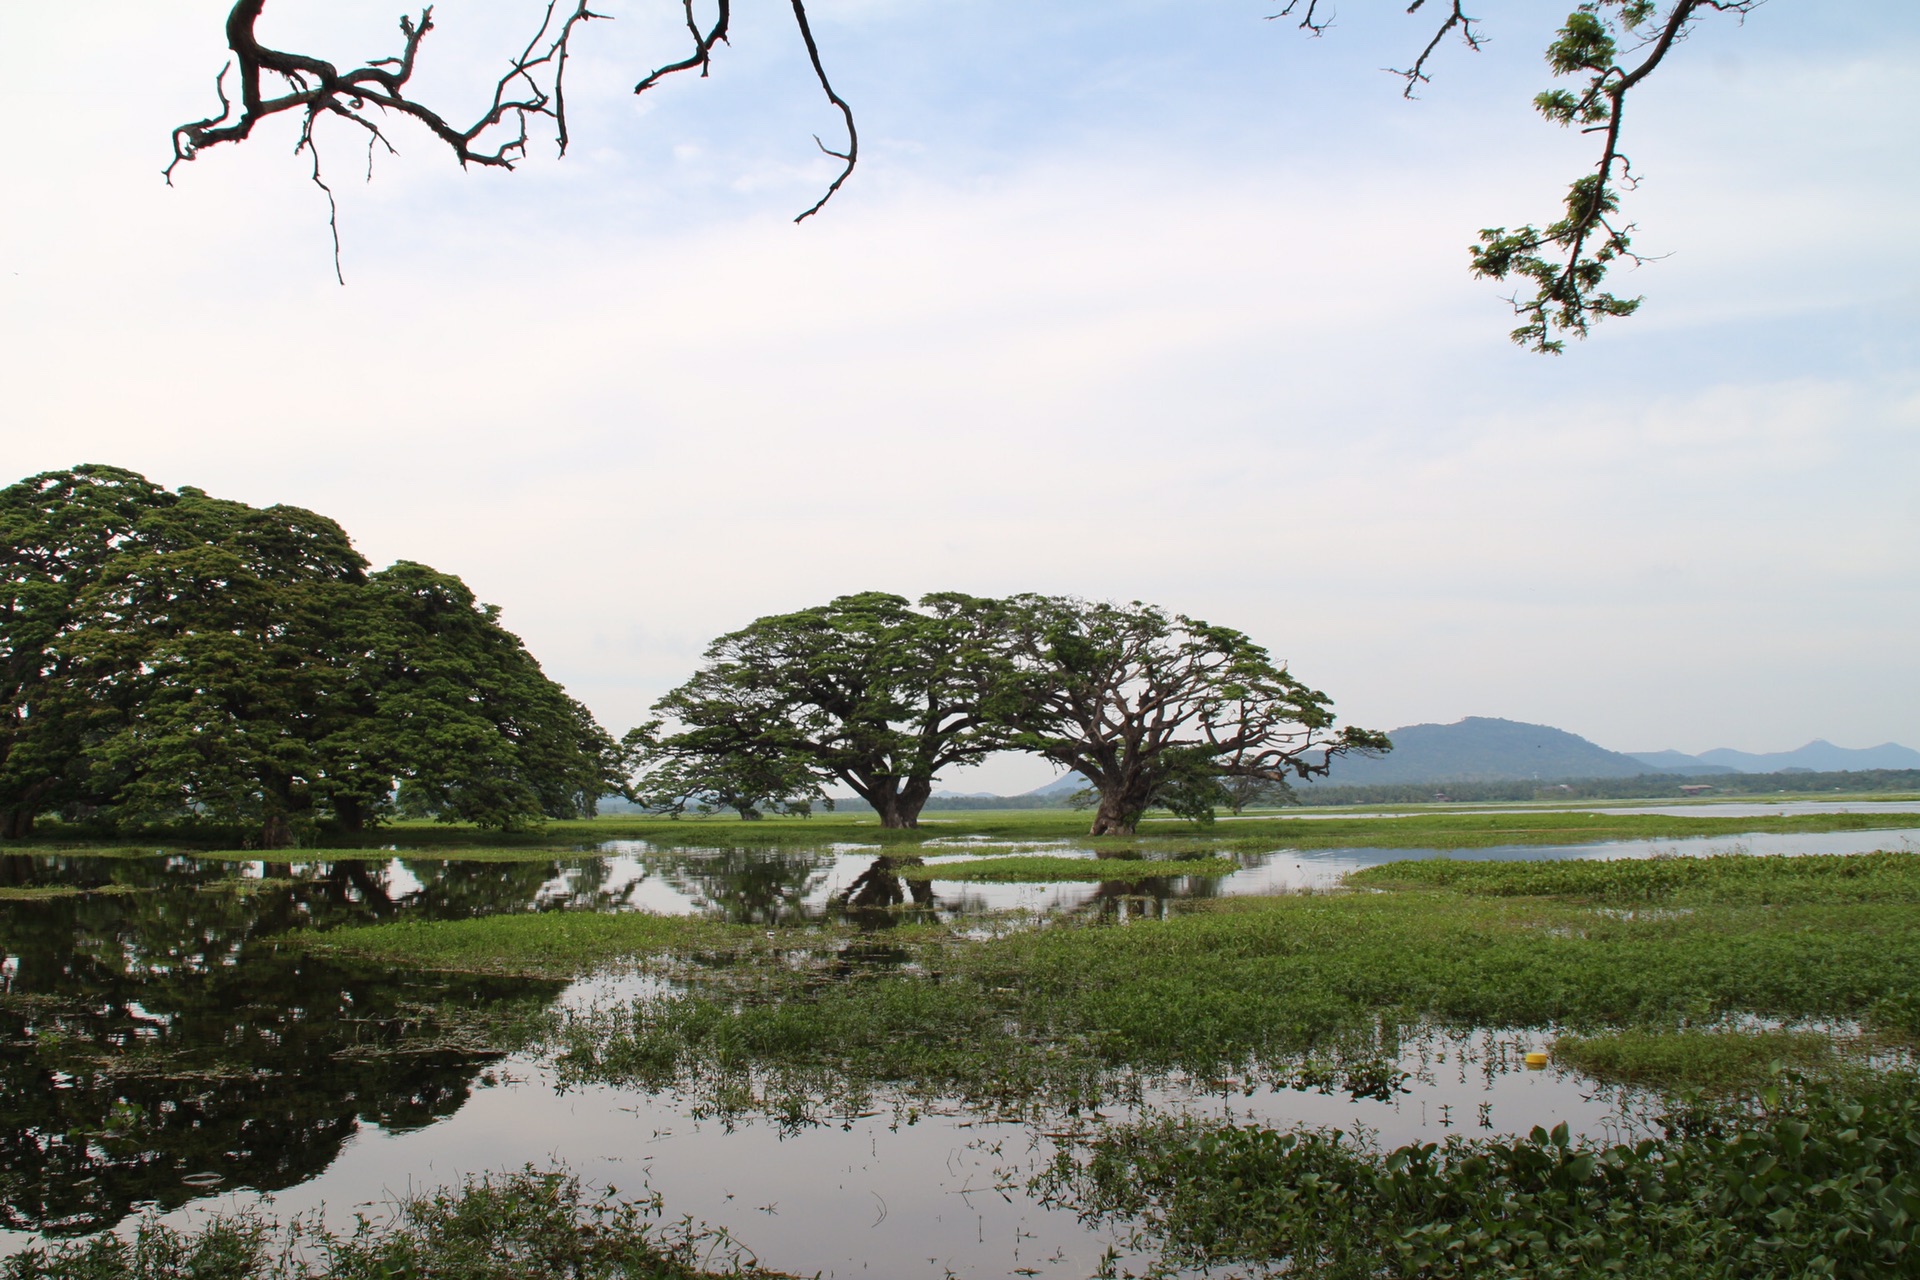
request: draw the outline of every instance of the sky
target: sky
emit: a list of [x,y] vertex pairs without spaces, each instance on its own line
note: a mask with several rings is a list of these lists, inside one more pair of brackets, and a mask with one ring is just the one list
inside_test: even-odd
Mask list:
[[[12,122],[0,213],[0,481],[96,461],[258,505],[292,503],[336,518],[375,565],[413,558],[461,576],[616,735],[695,669],[708,641],[755,618],[862,590],[1062,593],[1152,603],[1247,631],[1366,728],[1495,716],[1559,726],[1618,751],[1920,742],[1920,117],[1896,108],[1920,89],[1920,10],[1908,0],[1771,0],[1743,22],[1711,17],[1631,99],[1625,145],[1644,180],[1626,208],[1652,261],[1619,281],[1644,307],[1551,359],[1511,346],[1504,287],[1469,277],[1466,249],[1482,227],[1546,221],[1593,148],[1530,113],[1561,5],[1487,1],[1483,51],[1444,46],[1418,102],[1381,68],[1405,65],[1433,28],[1398,2],[1348,0],[1323,39],[1268,19],[1275,1],[814,0],[821,55],[861,125],[861,166],[819,217],[793,224],[835,172],[812,140],[840,141],[784,4],[743,0],[711,74],[631,96],[642,74],[684,52],[677,4],[606,0],[575,48],[570,154],[538,142],[516,173],[464,172],[422,131],[395,127],[396,156],[374,156],[341,124],[318,134],[338,202],[344,288],[335,281],[326,209],[285,117],[162,178],[171,127],[214,110],[225,0],[0,1],[0,107]],[[419,97],[470,116],[544,7],[535,0],[442,0],[415,79]],[[347,64],[398,51],[394,0],[271,0],[261,35]],[[957,789],[1018,791],[1053,776],[1045,763],[1008,758],[943,780]]]

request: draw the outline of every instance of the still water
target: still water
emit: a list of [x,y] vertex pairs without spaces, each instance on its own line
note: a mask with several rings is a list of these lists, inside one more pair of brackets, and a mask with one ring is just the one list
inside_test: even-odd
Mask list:
[[[1037,1127],[955,1107],[908,1112],[887,1105],[846,1122],[787,1130],[765,1121],[710,1119],[688,1098],[613,1087],[560,1088],[542,1060],[496,1054],[466,1025],[438,1025],[435,1008],[490,1010],[585,1005],[623,993],[616,977],[571,984],[386,970],[283,951],[272,939],[289,931],[404,918],[449,919],[519,911],[655,911],[776,925],[837,916],[880,930],[909,918],[953,919],[1012,907],[1113,917],[1160,914],[1179,899],[1328,886],[1349,870],[1433,851],[1353,849],[1247,855],[1232,875],[1116,885],[1001,886],[900,880],[873,846],[790,849],[667,848],[617,841],[589,854],[503,864],[392,857],[383,862],[238,863],[173,856],[125,860],[23,855],[0,859],[0,1088],[0,1253],[46,1238],[126,1226],[148,1210],[180,1222],[268,1197],[281,1216],[323,1207],[343,1222],[402,1193],[493,1170],[564,1164],[595,1184],[662,1193],[669,1213],[723,1227],[771,1267],[830,1276],[1089,1275],[1111,1239],[1028,1195],[1025,1180],[1093,1120],[1084,1116]],[[1627,1127],[1620,1100],[1563,1071],[1520,1069],[1537,1036],[1488,1030],[1405,1041],[1391,1049],[1399,1083],[1370,1093],[1248,1085],[1246,1081],[1164,1082],[1104,1118],[1126,1119],[1141,1107],[1375,1132],[1386,1145],[1459,1133],[1510,1133],[1560,1121],[1596,1136]],[[1895,832],[1456,851],[1469,858],[1637,857],[1663,853],[1849,852],[1903,846]],[[1000,851],[988,841],[927,845],[930,861]],[[1039,847],[1054,855],[1088,852],[1063,841]]]

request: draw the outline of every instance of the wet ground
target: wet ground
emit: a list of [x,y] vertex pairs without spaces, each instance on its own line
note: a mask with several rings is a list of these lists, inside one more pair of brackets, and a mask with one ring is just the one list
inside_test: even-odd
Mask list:
[[[182,1219],[272,1196],[277,1214],[325,1207],[339,1216],[472,1173],[562,1162],[594,1183],[663,1193],[668,1211],[723,1227],[772,1267],[831,1276],[1090,1275],[1110,1240],[1026,1194],[1026,1179],[1093,1118],[1072,1116],[1037,1128],[957,1108],[880,1109],[842,1124],[786,1129],[766,1121],[702,1119],[689,1099],[609,1087],[560,1089],[541,1061],[492,1053],[472,1023],[439,1020],[434,1009],[516,1010],[619,996],[618,979],[569,984],[386,971],[282,950],[271,939],[290,930],[405,918],[458,918],[516,911],[642,911],[701,914],[769,926],[834,916],[882,929],[904,918],[953,918],[1019,908],[1128,917],[1161,914],[1180,899],[1325,887],[1352,869],[1436,851],[1351,849],[1247,855],[1233,874],[1117,884],[990,885],[902,881],[865,845],[786,849],[670,848],[616,841],[591,854],[517,863],[390,858],[383,862],[247,863],[169,856],[138,860],[12,854],[1,859],[0,1021],[0,1253],[41,1238],[116,1227],[149,1208]],[[1375,1132],[1387,1145],[1448,1135],[1520,1132],[1560,1121],[1591,1135],[1622,1129],[1621,1099],[1559,1069],[1526,1071],[1521,1060],[1539,1038],[1494,1030],[1398,1045],[1378,1089],[1251,1086],[1240,1080],[1162,1083],[1141,1106]],[[1452,851],[1473,859],[1619,857],[1726,852],[1844,853],[1905,846],[1899,831]],[[929,861],[1022,850],[1092,855],[1071,841],[1017,844],[958,839],[924,846]]]

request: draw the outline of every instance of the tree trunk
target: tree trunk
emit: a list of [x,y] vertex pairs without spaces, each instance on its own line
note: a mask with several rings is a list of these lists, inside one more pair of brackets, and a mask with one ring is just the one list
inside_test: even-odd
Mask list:
[[877,789],[869,798],[880,818],[884,829],[917,829],[918,817],[932,791],[931,779],[909,778],[902,783],[894,779],[886,791]]
[[898,795],[881,796],[875,806],[883,828],[890,829],[909,829],[917,827],[917,805],[910,812]]
[[336,822],[341,832],[348,834],[358,834],[365,829],[366,808],[357,797],[340,796],[335,798],[334,803]]
[[18,806],[7,810],[0,822],[0,837],[9,840],[23,839],[31,835],[36,814],[31,806]]
[[1089,834],[1093,836],[1113,835],[1118,836],[1133,836],[1136,832],[1138,821],[1146,806],[1143,800],[1135,798],[1130,791],[1117,788],[1111,791],[1103,790]]
[[262,849],[281,849],[289,847],[292,842],[291,828],[286,812],[275,810],[266,814],[262,822],[260,839]]

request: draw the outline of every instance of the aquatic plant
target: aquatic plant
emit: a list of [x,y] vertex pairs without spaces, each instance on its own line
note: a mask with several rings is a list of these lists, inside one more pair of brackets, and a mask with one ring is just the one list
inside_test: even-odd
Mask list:
[[1694,1110],[1673,1116],[1664,1135],[1629,1144],[1593,1145],[1572,1138],[1564,1124],[1512,1140],[1482,1139],[1412,1144],[1387,1152],[1338,1131],[1285,1132],[1210,1119],[1164,1118],[1108,1127],[1083,1146],[1065,1146],[1031,1187],[1048,1203],[1076,1209],[1086,1220],[1129,1224],[1132,1245],[1157,1259],[1152,1275],[1225,1265],[1327,1280],[1522,1276],[1542,1280],[1629,1277],[1730,1280],[1751,1276],[1842,1277],[1913,1275],[1920,1270],[1920,1079],[1903,1074],[1838,1083],[1782,1078],[1757,1109]]
[[316,1217],[279,1223],[254,1210],[213,1218],[189,1232],[149,1218],[129,1237],[107,1235],[49,1248],[32,1248],[0,1262],[0,1280],[714,1280],[722,1276],[778,1280],[726,1233],[685,1222],[666,1222],[658,1195],[622,1200],[611,1187],[596,1195],[567,1172],[526,1169],[401,1198],[383,1220],[359,1216],[352,1231],[341,1235]]

